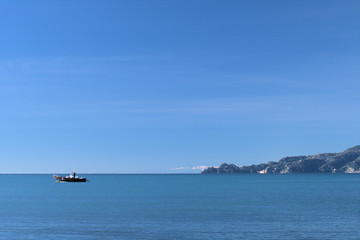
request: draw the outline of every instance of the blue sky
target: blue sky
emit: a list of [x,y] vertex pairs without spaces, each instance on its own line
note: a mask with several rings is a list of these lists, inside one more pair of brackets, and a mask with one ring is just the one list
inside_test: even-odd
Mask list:
[[278,160],[284,156],[313,154],[324,152],[337,152],[359,144],[360,120],[360,1],[156,1],[0,1],[0,173],[51,173],[71,171],[105,173],[165,173],[198,172],[197,166],[216,166],[224,162],[246,165]]

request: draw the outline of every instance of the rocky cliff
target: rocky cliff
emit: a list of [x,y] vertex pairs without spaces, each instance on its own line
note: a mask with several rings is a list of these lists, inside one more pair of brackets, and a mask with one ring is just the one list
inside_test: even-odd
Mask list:
[[256,165],[244,166],[240,167],[233,164],[228,164],[224,163],[219,167],[210,167],[202,171],[202,174],[230,174],[253,173],[265,174],[278,173],[360,173],[360,145],[358,145],[339,153],[328,153],[306,156],[300,156],[286,157],[281,159],[277,162],[270,162]]

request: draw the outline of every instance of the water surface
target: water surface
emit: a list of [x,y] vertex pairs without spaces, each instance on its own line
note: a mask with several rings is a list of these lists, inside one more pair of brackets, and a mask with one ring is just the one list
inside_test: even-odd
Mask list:
[[83,183],[56,183],[50,175],[0,175],[0,239],[341,239],[360,240],[360,174],[299,174],[297,175],[85,175],[91,182]]

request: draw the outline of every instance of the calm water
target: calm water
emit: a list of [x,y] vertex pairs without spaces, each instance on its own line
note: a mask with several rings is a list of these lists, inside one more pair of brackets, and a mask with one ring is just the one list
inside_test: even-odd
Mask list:
[[87,175],[89,183],[56,183],[50,175],[0,175],[0,239],[339,239],[343,240],[360,239],[360,175],[342,174],[337,175],[323,174],[306,174],[302,175],[91,175]]

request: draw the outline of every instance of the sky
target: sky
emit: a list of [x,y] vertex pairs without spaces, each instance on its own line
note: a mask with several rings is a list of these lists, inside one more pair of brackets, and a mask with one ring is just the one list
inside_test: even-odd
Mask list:
[[119,1],[99,0],[12,1],[0,0],[0,173],[65,173],[75,170],[81,173],[200,173],[202,166],[218,166],[223,162],[245,165],[276,161],[285,156],[308,155],[326,152],[340,152],[360,143],[360,1],[306,0],[295,1],[265,0],[234,1],[126,0]]

